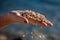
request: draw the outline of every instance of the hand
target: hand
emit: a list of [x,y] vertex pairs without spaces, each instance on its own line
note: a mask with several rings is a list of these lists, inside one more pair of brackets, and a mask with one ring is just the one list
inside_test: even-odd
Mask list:
[[23,10],[25,11],[19,10],[15,10],[17,11],[12,11],[13,14],[15,14],[20,17],[24,18],[26,23],[37,24],[37,25],[46,26],[53,26],[53,24],[48,20],[47,19],[45,16],[39,13],[33,12],[35,11]]
[[15,10],[10,12],[9,12],[4,15],[0,16],[0,28],[2,28],[7,25],[11,23],[18,22],[28,23],[35,24],[43,26],[53,26],[53,24],[48,20],[47,19],[45,16],[39,13],[33,12],[35,11],[23,10]]

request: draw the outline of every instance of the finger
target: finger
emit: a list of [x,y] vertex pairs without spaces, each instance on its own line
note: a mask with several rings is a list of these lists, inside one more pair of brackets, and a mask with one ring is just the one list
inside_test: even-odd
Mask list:
[[34,20],[30,18],[28,19],[29,21],[29,23],[37,25],[46,26],[47,26],[47,24],[43,22],[40,22],[36,20]]
[[44,22],[41,23],[45,26],[49,26]]
[[28,19],[22,16],[17,16],[17,20],[16,18],[17,22],[20,22],[29,23]]
[[49,20],[46,20],[45,23],[49,26],[53,26],[53,22],[52,24]]
[[28,19],[25,17],[21,16],[19,12],[17,11],[11,11],[13,12],[8,12],[14,15],[16,17],[20,19],[17,19],[19,23],[21,21],[25,23],[29,23]]
[[22,17],[26,20],[23,22],[28,23],[29,23],[28,19],[26,17]]

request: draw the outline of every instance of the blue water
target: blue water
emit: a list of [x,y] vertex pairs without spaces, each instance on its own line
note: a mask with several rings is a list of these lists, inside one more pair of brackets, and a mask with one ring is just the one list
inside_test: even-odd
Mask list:
[[[41,12],[41,14],[45,15],[49,20],[53,22],[54,25],[51,27],[45,27],[41,28],[41,26],[37,25],[28,24],[18,23],[14,23],[9,25],[4,29],[2,30],[5,31],[6,31],[20,35],[17,33],[21,32],[19,31],[28,32],[29,35],[27,36],[26,37],[27,40],[60,40],[59,37],[60,39],[60,0],[0,0],[0,15],[1,15],[9,11],[14,10],[27,10],[25,9],[30,10],[32,10],[37,12]],[[38,38],[32,38],[34,39],[31,38],[29,33],[31,32],[36,32],[40,34],[41,32],[43,35],[47,35],[45,39],[41,38],[40,39]],[[37,31],[32,31],[35,30]],[[21,28],[21,26],[22,26],[22,27]],[[12,30],[13,30],[13,31],[12,32]],[[27,38],[28,37],[30,38]],[[52,38],[51,39],[51,37],[52,37]]]

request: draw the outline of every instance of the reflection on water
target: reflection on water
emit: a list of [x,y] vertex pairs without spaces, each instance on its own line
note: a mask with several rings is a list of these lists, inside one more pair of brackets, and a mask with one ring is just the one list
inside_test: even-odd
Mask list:
[[[6,28],[2,29],[3,32],[3,34],[6,34],[4,35],[5,38],[4,39],[6,38],[5,35],[8,35],[9,37],[8,38],[10,38],[12,40],[12,39],[15,40],[16,39],[16,40],[18,39],[21,38],[21,40],[23,39],[23,40],[60,40],[60,0],[0,0],[0,14],[4,14],[6,12],[10,11],[11,10],[19,9],[19,10],[25,10],[25,9],[34,10],[34,11],[41,12],[42,14],[46,15],[46,17],[53,22],[54,26],[53,27],[41,27],[36,25],[32,25],[32,24],[14,23],[14,24],[10,24],[10,25],[8,25]],[[0,39],[2,38],[0,37]],[[4,32],[7,32],[7,33]],[[0,32],[1,33],[1,32]],[[2,35],[2,34],[1,35]]]
[[34,28],[31,32],[27,31],[28,32],[24,31],[20,31],[16,33],[4,32],[0,32],[0,39],[3,40],[9,40],[7,39],[12,40],[19,40],[17,39],[22,40],[60,40],[60,35],[58,34],[53,33],[45,34],[41,32],[39,32],[35,29]]
[[0,33],[0,40],[7,40],[7,37],[5,35],[1,35]]

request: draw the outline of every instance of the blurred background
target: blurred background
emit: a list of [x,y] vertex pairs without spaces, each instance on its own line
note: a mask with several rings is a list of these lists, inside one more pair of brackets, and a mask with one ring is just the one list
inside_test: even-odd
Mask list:
[[2,37],[2,40],[60,40],[60,0],[0,0],[0,15],[6,14],[5,13],[10,11],[13,10],[32,10],[38,12],[39,12],[47,17],[48,20],[49,18],[50,22],[51,20],[54,25],[51,27],[42,27],[38,25],[27,24],[21,23],[14,23],[7,25],[7,27],[1,30],[0,31],[0,40]]

